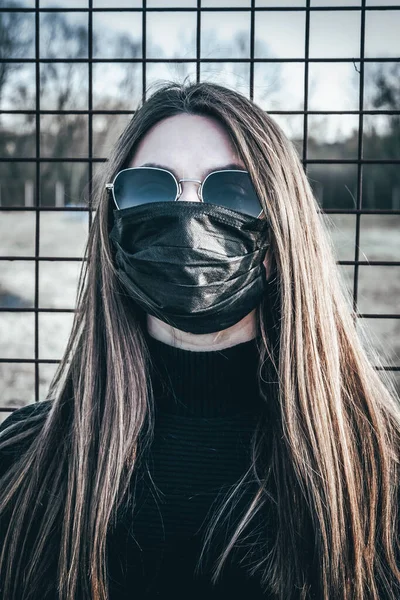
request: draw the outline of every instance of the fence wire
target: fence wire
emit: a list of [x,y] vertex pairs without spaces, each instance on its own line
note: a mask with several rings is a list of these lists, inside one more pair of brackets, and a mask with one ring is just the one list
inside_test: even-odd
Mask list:
[[[390,267],[393,278],[398,278],[400,254],[393,260],[364,260],[360,252],[361,219],[366,215],[389,215],[393,220],[400,215],[400,201],[395,183],[392,192],[392,206],[365,206],[363,185],[365,168],[388,169],[398,177],[400,154],[383,158],[365,157],[364,123],[370,116],[386,115],[398,127],[400,111],[400,93],[398,84],[399,104],[383,108],[365,108],[365,69],[369,64],[400,65],[400,46],[396,56],[366,56],[366,19],[382,18],[388,10],[391,17],[400,15],[400,4],[357,2],[331,6],[310,2],[293,0],[293,6],[284,6],[280,3],[248,1],[233,2],[228,7],[219,2],[177,2],[175,7],[166,2],[129,2],[130,7],[93,0],[75,3],[66,1],[61,5],[37,1],[29,3],[2,2],[1,13],[4,25],[14,12],[21,19],[34,17],[34,40],[31,51],[35,56],[22,57],[9,54],[5,44],[0,53],[0,69],[17,69],[31,64],[34,71],[34,106],[30,109],[1,107],[0,116],[18,119],[18,115],[30,122],[35,137],[31,156],[3,152],[0,159],[1,175],[0,219],[7,215],[32,214],[34,234],[33,252],[26,254],[6,252],[0,257],[0,262],[15,265],[21,262],[34,264],[33,306],[0,305],[0,314],[31,314],[34,319],[34,344],[32,357],[0,356],[0,365],[33,365],[34,401],[40,401],[40,365],[57,365],[59,359],[40,356],[40,315],[74,313],[73,307],[42,307],[40,301],[40,275],[45,273],[49,263],[81,263],[82,257],[47,255],[41,249],[41,216],[47,214],[86,213],[90,229],[93,216],[91,204],[77,202],[67,205],[64,201],[64,182],[56,182],[54,204],[46,199],[42,181],[45,167],[54,168],[58,165],[85,166],[87,199],[91,198],[93,173],[107,158],[96,155],[94,147],[95,119],[125,114],[127,119],[135,113],[127,108],[96,108],[94,101],[94,70],[109,65],[128,65],[139,69],[141,94],[144,100],[148,86],[147,72],[151,65],[174,65],[179,69],[192,69],[193,79],[201,81],[207,65],[227,64],[245,66],[244,77],[248,79],[248,96],[257,101],[256,69],[263,65],[300,64],[304,70],[302,89],[303,108],[296,110],[267,109],[270,115],[297,115],[303,119],[301,157],[306,173],[317,165],[339,165],[354,169],[355,183],[352,206],[321,205],[321,211],[331,215],[352,215],[354,219],[354,244],[352,260],[338,260],[339,265],[353,268],[353,310],[358,319],[389,319],[398,324],[399,312],[358,312],[360,267]],[[359,78],[357,107],[349,110],[319,110],[310,108],[310,69],[320,63],[329,68],[336,63],[352,65]],[[359,47],[356,57],[310,56],[310,20],[315,14],[326,15],[326,19],[339,12],[343,15],[359,15]],[[309,157],[309,122],[316,115],[353,115],[357,122],[356,148],[352,158]],[[268,14],[304,15],[304,57],[257,56],[255,31],[261,19],[268,19]],[[195,56],[154,57],[154,51],[148,52],[148,22],[152,15],[190,15],[195,17]],[[78,16],[87,22],[87,47],[82,56],[73,58],[46,57],[41,50],[43,19],[52,14]],[[118,13],[121,20],[135,13],[140,27],[140,42],[131,56],[98,57],[94,51],[94,20],[109,13],[111,17]],[[41,105],[47,101],[43,91],[43,72],[51,67],[55,76],[60,65],[83,65],[87,72],[84,85],[88,98],[87,108],[48,109]],[[246,56],[205,56],[202,46],[202,22],[233,13],[249,21]],[[78,157],[43,155],[42,146],[46,137],[45,119],[57,116],[61,119],[70,116],[87,118],[87,153]],[[11,185],[23,170],[32,175],[22,191],[23,204],[11,198]],[[385,366],[385,370],[400,371],[400,364]],[[0,406],[0,411],[7,412],[16,406]]]

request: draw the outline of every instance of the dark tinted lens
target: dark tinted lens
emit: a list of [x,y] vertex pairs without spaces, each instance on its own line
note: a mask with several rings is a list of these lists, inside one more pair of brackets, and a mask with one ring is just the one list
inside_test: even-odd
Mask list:
[[172,175],[168,172],[148,167],[140,167],[121,171],[118,175],[114,183],[114,192],[117,205],[119,209],[122,209],[143,204],[162,201],[172,201],[176,198],[177,190],[176,183]]
[[205,202],[216,204],[247,214],[254,217],[258,217],[262,209],[257,195],[252,184],[249,174],[247,172],[233,171],[226,170],[213,173],[209,175],[204,184],[203,191],[203,198]]

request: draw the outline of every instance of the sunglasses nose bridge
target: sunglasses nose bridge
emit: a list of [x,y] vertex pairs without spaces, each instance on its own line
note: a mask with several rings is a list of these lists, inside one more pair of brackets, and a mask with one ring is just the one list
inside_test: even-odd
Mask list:
[[176,199],[178,201],[183,192],[183,187],[181,184],[182,180],[184,182],[193,182],[198,184],[197,191],[198,198],[199,198],[201,202],[203,202],[202,193],[202,181],[200,180],[189,178],[178,179],[178,185],[179,191],[178,196]]

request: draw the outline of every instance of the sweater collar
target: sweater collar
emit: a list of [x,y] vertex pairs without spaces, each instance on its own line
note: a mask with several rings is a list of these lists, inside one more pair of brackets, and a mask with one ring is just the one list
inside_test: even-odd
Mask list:
[[179,416],[209,418],[231,416],[244,413],[261,412],[262,400],[259,394],[257,376],[259,357],[256,338],[221,350],[201,351],[191,351],[169,345],[154,338],[147,331],[146,336],[151,359],[151,379],[153,388],[156,412],[175,414]]

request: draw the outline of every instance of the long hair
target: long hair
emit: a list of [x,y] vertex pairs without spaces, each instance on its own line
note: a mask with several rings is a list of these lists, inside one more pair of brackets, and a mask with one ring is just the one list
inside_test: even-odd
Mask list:
[[[269,223],[270,244],[278,293],[275,305],[265,296],[256,311],[259,358],[258,380],[260,393],[268,409],[268,422],[261,416],[252,440],[250,476],[257,482],[257,491],[215,561],[212,579],[216,583],[229,556],[246,536],[255,515],[273,514],[277,526],[271,544],[250,568],[260,573],[263,588],[279,600],[306,599],[340,600],[398,598],[400,582],[398,512],[400,423],[400,401],[388,376],[374,367],[382,363],[366,346],[355,324],[348,292],[341,280],[327,229],[295,148],[274,120],[253,102],[237,92],[213,83],[164,82],[136,111],[94,182],[92,204],[96,212],[89,234],[78,290],[75,318],[67,346],[48,393],[51,406],[44,422],[32,417],[29,429],[10,438],[14,427],[9,428],[0,447],[23,441],[26,448],[0,480],[0,521],[6,524],[0,559],[0,572],[4,578],[2,597],[12,600],[33,599],[56,555],[58,599],[106,600],[108,596],[106,552],[107,531],[116,523],[118,510],[127,502],[129,482],[152,440],[154,416],[149,366],[151,360],[145,338],[143,313],[126,295],[118,275],[109,238],[114,209],[104,187],[121,169],[128,166],[140,139],[160,120],[181,113],[214,116],[225,128],[246,166]],[[202,557],[246,482],[244,476],[214,514],[202,547]],[[36,523],[37,531],[31,544],[25,542]]]

